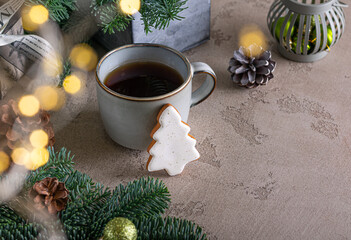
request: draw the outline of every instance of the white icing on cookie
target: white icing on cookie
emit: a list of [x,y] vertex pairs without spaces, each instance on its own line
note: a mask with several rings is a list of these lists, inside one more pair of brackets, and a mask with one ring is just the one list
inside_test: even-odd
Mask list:
[[147,167],[149,172],[165,169],[170,176],[178,175],[182,172],[186,164],[195,160],[199,159],[200,155],[195,147],[196,141],[192,136],[188,134],[190,131],[190,127],[185,123],[181,121],[181,117],[177,110],[172,105],[168,104],[161,109],[158,119],[158,123],[152,133],[152,136],[154,140],[149,147],[150,156]]

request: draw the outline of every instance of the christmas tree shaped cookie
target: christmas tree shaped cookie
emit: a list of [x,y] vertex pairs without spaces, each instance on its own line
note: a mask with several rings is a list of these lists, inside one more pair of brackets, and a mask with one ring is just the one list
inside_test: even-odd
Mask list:
[[178,175],[182,172],[186,164],[195,160],[199,159],[200,155],[196,148],[195,149],[196,142],[195,138],[190,135],[190,128],[185,122],[181,121],[181,117],[177,110],[170,104],[166,104],[159,113],[157,119],[158,123],[157,124],[151,133],[151,137],[154,139],[148,149],[150,156],[147,165],[147,170],[152,172],[165,169],[170,176]]

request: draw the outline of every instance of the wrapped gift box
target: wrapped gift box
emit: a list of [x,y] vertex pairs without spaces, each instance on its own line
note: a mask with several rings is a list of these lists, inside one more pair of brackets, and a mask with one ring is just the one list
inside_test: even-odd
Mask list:
[[[4,69],[12,76],[14,80],[18,80],[22,76],[28,65],[30,60],[27,55],[25,55],[22,48],[27,47],[20,42],[15,42],[5,46],[0,46],[0,60]],[[11,19],[1,34],[10,35],[23,35],[24,33],[22,26],[21,18],[19,13],[16,13]]]

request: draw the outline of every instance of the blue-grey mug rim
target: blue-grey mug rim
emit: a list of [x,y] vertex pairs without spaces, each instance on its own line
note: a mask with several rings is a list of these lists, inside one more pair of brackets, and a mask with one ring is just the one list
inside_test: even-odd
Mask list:
[[[163,99],[168,98],[178,93],[184,89],[191,81],[192,77],[191,64],[189,60],[180,52],[174,49],[164,45],[159,44],[145,43],[137,43],[133,44],[124,45],[113,50],[105,54],[100,60],[96,68],[95,73],[95,78],[99,86],[108,93],[116,97],[131,101],[147,102],[152,101],[158,101]],[[187,76],[181,86],[174,90],[166,94],[161,95],[153,97],[149,97],[145,98],[128,96],[126,95],[120,94],[114,91],[109,88],[103,83],[104,79],[100,80],[98,76],[98,73],[103,62],[111,55],[123,49],[132,48],[134,47],[151,47],[162,48],[171,52],[179,56],[183,60],[186,65],[187,69]],[[118,66],[115,67],[118,68]]]

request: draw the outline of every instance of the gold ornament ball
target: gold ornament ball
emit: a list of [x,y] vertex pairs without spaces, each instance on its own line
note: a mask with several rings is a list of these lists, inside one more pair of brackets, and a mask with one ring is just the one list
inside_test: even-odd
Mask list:
[[[275,35],[277,39],[280,39],[280,35],[281,29],[285,20],[285,17],[280,17],[277,21],[276,27],[275,30]],[[283,33],[283,38],[286,38],[288,34],[288,32],[291,22],[291,16],[290,18],[287,22]],[[293,36],[295,32],[295,26],[292,26],[291,31],[291,36]],[[271,25],[274,26],[274,25],[275,24]]]
[[[297,41],[298,37],[296,37],[298,36],[294,37],[291,44],[291,48],[293,51],[294,52],[300,54],[300,53],[303,54],[304,46],[304,38],[303,41],[301,43],[300,47],[300,51],[298,51],[297,45]],[[314,44],[310,42],[308,42],[307,47],[307,54],[310,54],[312,52]]]
[[[333,32],[330,26],[328,26],[327,29],[327,46],[329,46],[325,48],[327,48],[331,46],[333,39]],[[320,24],[320,29],[321,33],[320,31],[321,41],[320,43],[322,46],[324,39],[323,26],[321,25]],[[316,28],[314,27],[311,33],[310,39],[315,39],[317,37],[316,34]]]
[[136,240],[137,238],[137,230],[134,224],[129,220],[125,218],[121,217],[117,217],[117,218],[112,219],[106,226],[103,233],[103,240]]
[[327,42],[328,46],[331,46],[333,39],[333,33],[331,27],[328,26],[327,29]]

